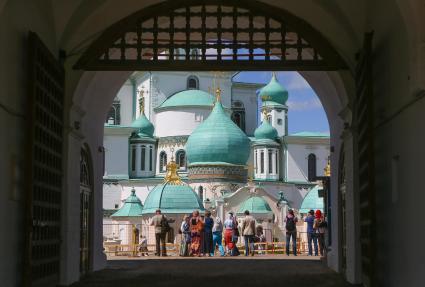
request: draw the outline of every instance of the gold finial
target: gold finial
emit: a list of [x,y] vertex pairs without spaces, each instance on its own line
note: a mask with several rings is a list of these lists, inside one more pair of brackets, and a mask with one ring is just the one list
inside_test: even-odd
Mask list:
[[139,98],[139,106],[140,114],[144,114],[144,88],[142,85],[142,88],[138,90]]
[[216,102],[220,102],[221,100],[221,89],[219,88],[217,88],[215,92],[216,96]]
[[171,159],[169,163],[167,163],[167,171],[164,180],[167,183],[173,185],[183,185],[183,181],[182,183],[180,176],[178,174],[177,169],[178,171],[178,166],[174,160],[174,149],[171,149],[171,153],[172,153]]
[[324,175],[328,177],[332,176],[331,175],[330,159],[330,157],[328,157],[328,159],[326,167],[324,169]]

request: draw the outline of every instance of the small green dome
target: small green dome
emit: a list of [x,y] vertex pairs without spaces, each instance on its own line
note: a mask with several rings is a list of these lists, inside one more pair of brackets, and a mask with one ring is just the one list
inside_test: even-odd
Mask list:
[[278,81],[274,73],[269,83],[260,90],[259,95],[263,101],[265,101],[274,102],[278,104],[285,105],[287,100],[288,100],[288,91],[282,87],[282,86]]
[[243,214],[247,209],[250,213],[255,214],[267,214],[272,213],[272,211],[268,203],[261,197],[257,196],[253,196],[244,201],[240,206],[238,213]]
[[197,106],[212,107],[215,100],[214,96],[204,91],[200,90],[190,89],[192,90],[185,90],[177,93],[171,96],[164,101],[157,109],[168,108],[172,107],[193,106]]
[[230,118],[225,112],[221,103],[217,102],[214,107],[208,118],[196,128],[188,138],[186,148],[189,165],[207,163],[221,163],[237,165],[245,165],[249,157],[250,151],[250,140],[246,135]]
[[142,214],[153,214],[158,209],[160,209],[162,213],[167,214],[173,213],[182,214],[187,214],[191,213],[195,210],[203,211],[204,209],[203,205],[199,196],[195,193],[191,187],[185,184],[171,184],[167,182],[163,184],[158,185],[151,191],[146,199]]
[[323,198],[319,197],[319,186],[317,185],[311,189],[304,198],[302,202],[301,207],[299,211],[299,213],[307,213],[311,210],[318,210],[324,211],[324,202]]
[[254,135],[257,140],[264,139],[276,140],[277,136],[278,138],[278,133],[276,129],[266,120],[263,120],[263,121],[259,127],[255,130]]
[[125,201],[123,206],[117,211],[113,214],[111,216],[112,218],[117,219],[122,218],[124,219],[130,217],[137,217],[142,215],[143,205],[141,201],[137,196],[135,193],[135,189],[133,188],[130,195]]
[[142,113],[140,115],[131,125],[132,128],[137,129],[137,134],[139,134],[142,138],[142,136],[149,137],[153,137],[154,131],[154,127],[153,125],[145,115],[146,114]]

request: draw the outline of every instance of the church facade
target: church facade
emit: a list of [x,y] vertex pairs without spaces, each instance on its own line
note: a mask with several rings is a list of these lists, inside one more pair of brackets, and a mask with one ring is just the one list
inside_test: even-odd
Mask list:
[[[216,74],[205,72],[152,72],[148,73],[136,72],[119,91],[106,119],[104,129],[105,167],[103,191],[104,224],[122,221],[140,225],[141,232],[147,234],[149,241],[153,241],[155,236],[149,236],[153,231],[148,222],[158,207],[170,218],[174,229],[178,227],[184,214],[189,213],[188,206],[194,206],[201,210],[208,209],[222,218],[231,210],[238,215],[248,208],[267,233],[267,240],[283,239],[284,224],[283,220],[289,207],[297,212],[309,209],[323,209],[323,199],[319,198],[316,176],[323,176],[327,166],[330,150],[329,135],[324,133],[302,132],[288,135],[288,92],[278,81],[274,73],[268,85],[237,82],[233,80],[235,73],[221,73],[219,82]],[[181,180],[178,185],[167,185],[167,168],[172,163]],[[127,210],[126,203],[135,201],[140,214],[123,215],[123,211]],[[106,240],[112,240],[113,234],[103,234]]]

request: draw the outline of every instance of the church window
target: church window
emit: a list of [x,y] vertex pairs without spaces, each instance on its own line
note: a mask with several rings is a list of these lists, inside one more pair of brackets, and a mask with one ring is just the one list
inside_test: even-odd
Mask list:
[[277,123],[278,125],[282,125],[283,122],[282,119],[277,119]]
[[197,77],[193,75],[192,75],[187,78],[187,89],[199,89],[199,81]]
[[245,131],[245,109],[243,103],[240,101],[235,101],[233,102],[232,103],[232,112],[233,110],[231,117],[232,121],[242,130]]
[[268,165],[269,173],[273,173],[273,161],[272,150],[269,150],[268,153]]
[[160,154],[160,162],[159,171],[161,172],[165,172],[166,170],[167,160],[167,156],[165,152],[166,151],[162,151]]
[[120,101],[116,99],[115,99],[107,115],[105,123],[111,125],[120,125]]
[[186,155],[184,150],[178,150],[176,153],[176,162],[180,170],[185,170],[186,168]]
[[278,171],[278,162],[279,164],[278,158],[279,154],[277,150],[275,152],[275,172],[277,175]]
[[263,174],[264,172],[264,151],[261,151],[260,154],[260,173]]
[[145,161],[146,155],[145,157],[146,153],[146,149],[145,145],[142,145],[141,148],[141,169],[142,171],[145,170],[145,163],[146,159]]
[[151,146],[149,146],[149,171],[152,171],[153,167],[153,147]]
[[131,157],[132,167],[132,171],[135,171],[136,167],[136,149],[133,145],[132,150]]
[[314,154],[309,154],[308,157],[308,180],[310,181],[314,181],[316,177],[316,155]]

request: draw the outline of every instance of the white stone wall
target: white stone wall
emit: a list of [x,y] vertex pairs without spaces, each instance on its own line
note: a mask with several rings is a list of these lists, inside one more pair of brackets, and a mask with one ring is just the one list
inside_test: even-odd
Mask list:
[[155,144],[151,143],[130,143],[129,156],[130,160],[129,165],[129,173],[131,178],[136,178],[151,177],[155,176],[156,152],[156,148]]
[[169,110],[158,111],[155,116],[155,136],[158,137],[176,136],[185,135],[190,135],[196,127],[206,119],[210,113],[213,108],[203,107],[201,108],[185,108]]
[[130,126],[133,121],[134,121],[133,114],[133,105],[134,107],[133,98],[133,87],[134,89],[132,82],[129,80],[125,82],[125,83],[121,88],[118,93],[116,97],[120,102],[120,116],[121,120],[120,125],[123,126]]
[[258,103],[257,98],[256,91],[259,87],[259,85],[244,85],[236,83],[231,91],[233,91],[232,96],[232,101],[240,101],[243,103],[245,110],[245,131],[247,135],[253,135],[255,130],[258,126],[257,118],[258,108]]
[[103,144],[105,149],[105,176],[115,176],[128,177],[129,163],[128,161],[129,157],[128,139],[129,135],[105,135]]
[[320,145],[320,144],[309,145],[305,144],[288,144],[287,167],[287,181],[295,181],[308,182],[308,155],[312,153],[316,155],[316,168],[317,176],[324,176],[324,169],[327,165],[328,157],[330,153],[329,149],[329,145],[325,144]]
[[254,163],[255,179],[272,180],[278,180],[280,171],[279,169],[280,165],[280,157],[278,148],[266,147],[254,147]]

